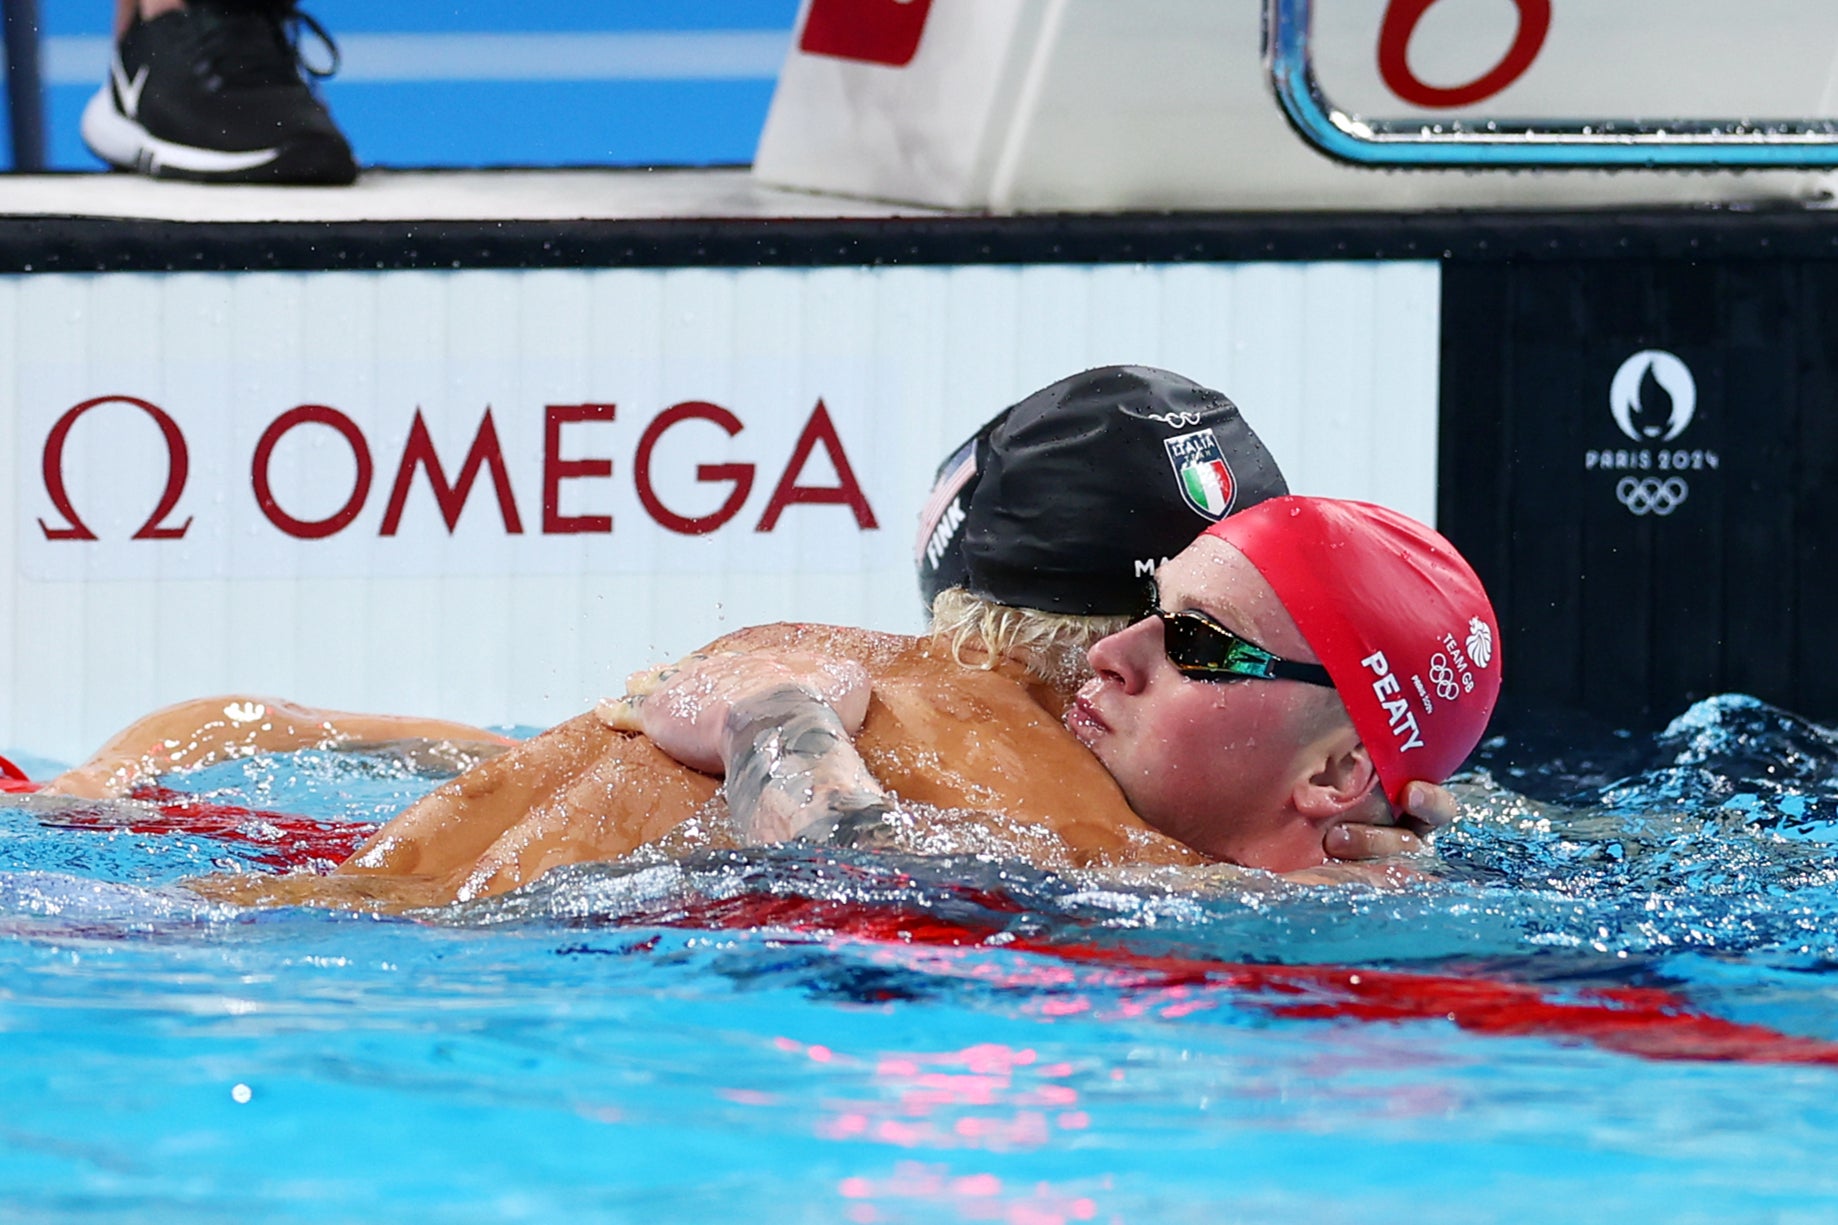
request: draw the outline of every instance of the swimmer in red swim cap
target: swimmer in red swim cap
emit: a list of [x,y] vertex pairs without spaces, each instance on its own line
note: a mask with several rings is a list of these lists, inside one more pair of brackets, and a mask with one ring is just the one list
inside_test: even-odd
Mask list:
[[1157,573],[1154,614],[1095,645],[1090,656],[1096,675],[1075,700],[1067,724],[1116,777],[1134,810],[1156,829],[1218,858],[1284,870],[1317,863],[1324,830],[1345,820],[1383,821],[1412,781],[1442,783],[1477,745],[1498,697],[1501,674],[1496,617],[1476,575],[1443,537],[1404,515],[1366,503],[1282,496],[1219,522]]
[[[1421,524],[1376,505],[1282,496],[1221,521],[1160,569],[1151,614],[1091,647],[1092,680],[1080,690],[1064,720],[1115,781],[1136,817],[1161,834],[1214,859],[1281,872],[1319,866],[1328,832],[1348,823],[1391,821],[1413,782],[1442,783],[1476,745],[1497,698],[1500,678],[1496,618],[1475,575],[1442,537]],[[897,829],[906,817],[884,778],[847,752],[846,738],[861,726],[867,683],[795,661],[734,655],[689,666],[643,705],[644,730],[667,752],[726,778],[729,809],[744,827],[754,820],[767,838],[803,837],[835,826],[858,836],[878,823]]]

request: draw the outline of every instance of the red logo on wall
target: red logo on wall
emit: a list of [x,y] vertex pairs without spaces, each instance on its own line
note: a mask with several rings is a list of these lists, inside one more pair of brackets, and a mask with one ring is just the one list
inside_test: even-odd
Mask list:
[[803,52],[904,68],[915,56],[929,13],[932,0],[813,0],[798,46]]
[[148,414],[160,428],[167,450],[167,478],[161,498],[132,539],[183,539],[193,520],[188,516],[183,523],[162,525],[180,501],[189,473],[189,451],[179,424],[161,408],[145,400],[128,396],[101,396],[76,405],[59,417],[48,435],[42,453],[42,471],[46,492],[56,510],[64,518],[65,526],[53,527],[42,518],[38,521],[47,540],[93,541],[97,538],[74,509],[67,488],[64,469],[64,454],[69,434],[77,421],[91,410],[105,403],[126,403]]
[[[318,541],[345,532],[367,506],[379,470],[371,440],[353,418],[329,405],[302,404],[279,414],[262,432],[250,460],[249,479],[259,512],[286,536]],[[524,535],[524,519],[496,419],[486,407],[454,477],[452,454],[442,461],[422,412],[416,408],[406,433],[377,535],[398,536],[415,486],[424,481],[450,536],[476,486],[487,485],[506,536]],[[690,400],[663,409],[644,427],[629,467],[637,498],[653,523],[681,535],[706,535],[723,527],[740,514],[755,486],[756,464],[749,462],[696,463],[693,483],[727,489],[719,505],[703,514],[668,504],[657,480],[657,448],[668,432],[690,423],[712,425],[731,440],[747,428],[736,414],[718,404]],[[103,404],[125,404],[153,418],[167,449],[167,477],[159,502],[131,539],[183,539],[193,520],[173,521],[191,472],[190,451],[180,424],[160,406],[134,396],[110,395],[83,401],[62,413],[46,436],[41,459],[44,490],[63,523],[38,520],[46,541],[97,541],[73,503],[64,471],[69,434],[80,419]],[[878,530],[878,522],[826,406],[819,398],[799,431],[752,531],[773,533],[790,506],[844,507],[860,531]],[[613,534],[611,514],[563,515],[561,486],[570,482],[602,482],[615,477],[612,456],[576,454],[565,442],[564,425],[618,420],[613,403],[546,404],[542,418],[540,529],[542,535]],[[278,446],[297,429],[331,430],[351,455],[354,475],[340,508],[324,518],[304,518],[285,507],[270,478]],[[834,472],[833,484],[807,473],[813,462]]]
[[1498,94],[1517,81],[1533,63],[1543,46],[1552,21],[1551,0],[1512,0],[1518,14],[1518,27],[1511,46],[1496,64],[1469,82],[1451,87],[1432,86],[1417,76],[1408,63],[1408,47],[1422,17],[1440,0],[1391,0],[1383,19],[1378,47],[1378,65],[1382,79],[1397,97],[1410,104],[1426,108],[1457,108],[1472,105]]

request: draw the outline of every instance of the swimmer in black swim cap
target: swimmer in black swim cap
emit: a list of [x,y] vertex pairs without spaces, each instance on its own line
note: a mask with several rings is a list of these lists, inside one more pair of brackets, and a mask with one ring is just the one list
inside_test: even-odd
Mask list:
[[942,465],[921,517],[915,553],[920,589],[932,618],[932,632],[960,646],[989,645],[999,656],[1026,657],[1045,674],[1085,673],[1085,650],[1141,615],[1145,581],[1157,566],[1186,547],[1197,533],[1226,515],[1289,492],[1275,461],[1229,397],[1181,375],[1147,366],[1108,366],[1084,371],[1035,392],[991,419]]

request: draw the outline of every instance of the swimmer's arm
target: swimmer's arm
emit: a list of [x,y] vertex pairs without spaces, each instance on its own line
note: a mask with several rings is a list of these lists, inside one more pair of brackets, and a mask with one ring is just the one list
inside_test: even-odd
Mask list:
[[842,845],[879,844],[894,806],[851,743],[866,714],[870,685],[859,664],[790,652],[712,653],[690,658],[664,671],[633,678],[642,697],[610,713],[603,703],[601,716],[635,714],[644,734],[684,765],[724,776],[729,814],[743,842],[768,843],[802,838]]
[[316,709],[289,702],[239,695],[187,700],[141,717],[110,739],[91,759],[47,783],[45,793],[95,798],[123,796],[140,783],[176,769],[193,768],[260,752],[282,752],[356,742],[419,739],[499,745],[510,743],[502,736],[462,723],[405,716],[357,714]]
[[797,686],[787,685],[753,694],[732,704],[723,731],[726,795],[731,819],[746,842],[774,842],[798,839],[852,847],[888,845],[893,802],[862,761],[839,714],[829,704]]

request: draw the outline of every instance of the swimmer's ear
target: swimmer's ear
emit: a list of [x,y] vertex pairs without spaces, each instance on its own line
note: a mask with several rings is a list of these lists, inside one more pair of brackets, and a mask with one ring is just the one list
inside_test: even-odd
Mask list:
[[1382,799],[1377,772],[1367,748],[1347,730],[1348,734],[1333,736],[1318,746],[1312,772],[1298,781],[1292,793],[1292,800],[1298,812],[1311,819],[1326,821],[1345,817],[1359,809],[1370,807],[1375,793]]

